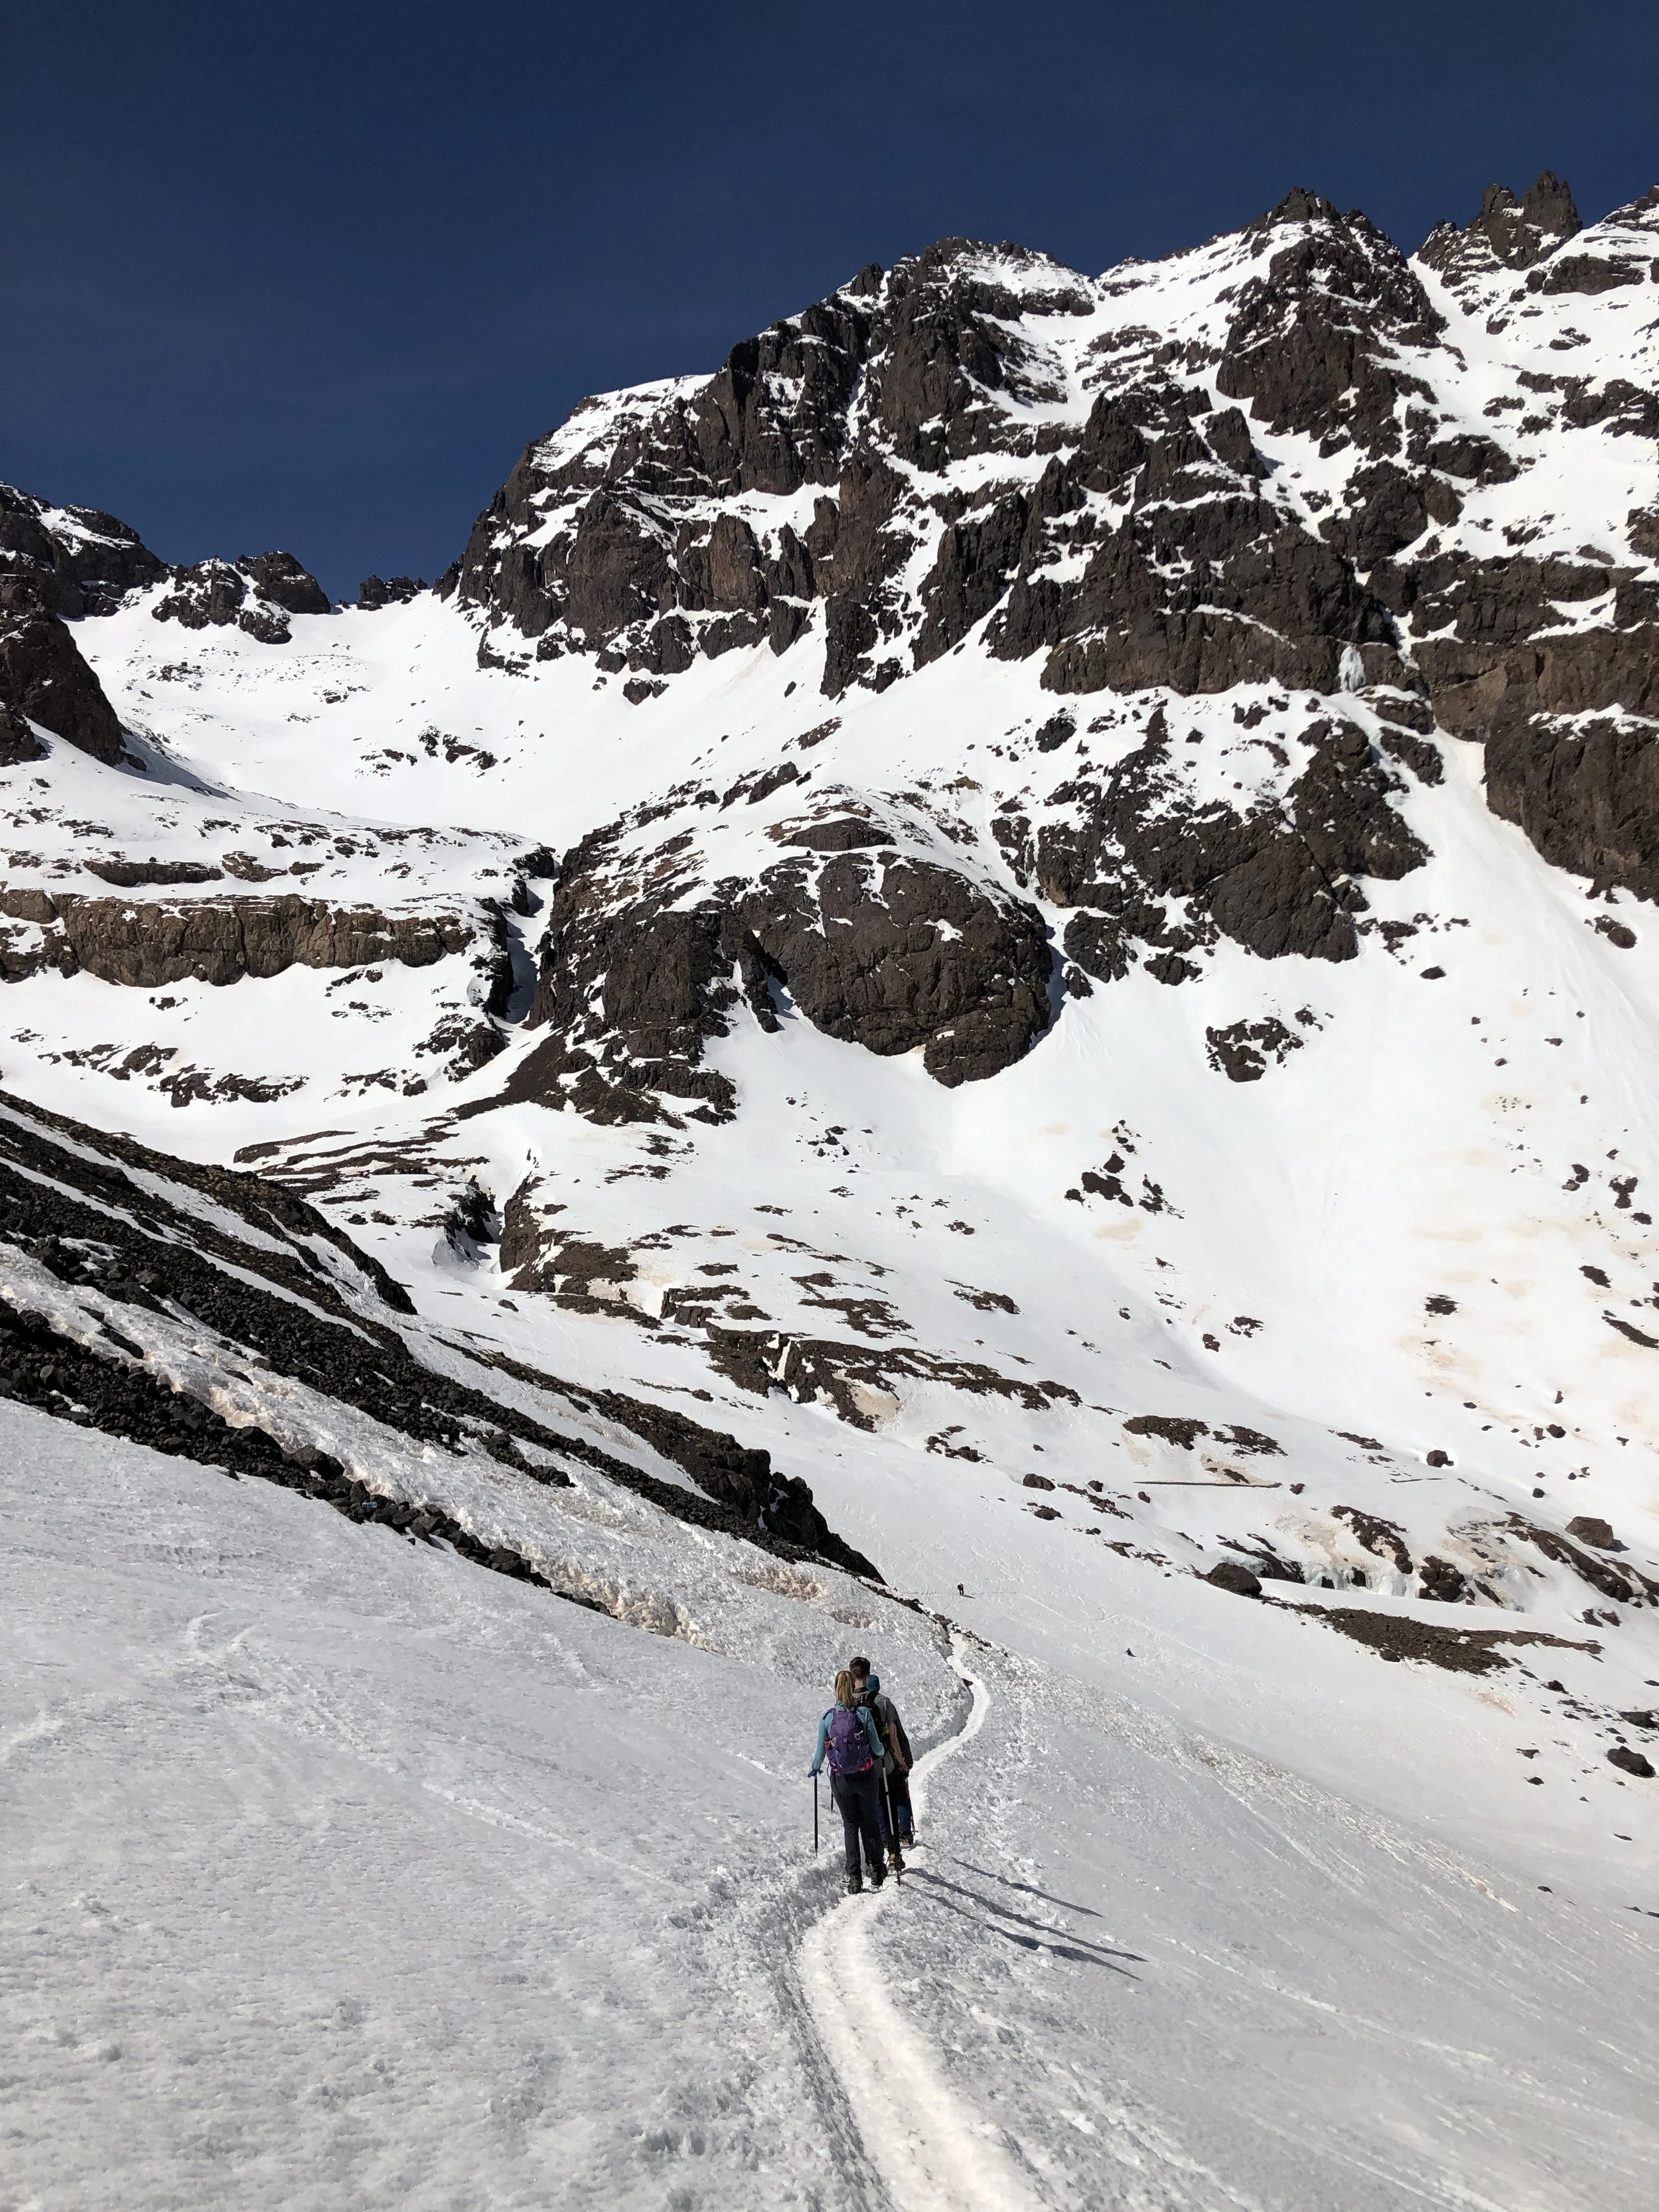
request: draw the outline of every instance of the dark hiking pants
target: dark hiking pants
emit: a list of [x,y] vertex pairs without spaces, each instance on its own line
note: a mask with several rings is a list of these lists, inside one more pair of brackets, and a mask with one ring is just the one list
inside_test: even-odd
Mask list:
[[913,1817],[909,1793],[908,1776],[896,1769],[887,1778],[879,1800],[881,1833],[884,1845],[890,1840],[890,1831],[896,1831],[901,1844],[908,1844],[912,1836]]
[[843,1820],[846,1869],[849,1877],[860,1874],[860,1839],[862,1835],[865,1854],[872,1874],[880,1874],[884,1867],[881,1831],[879,1770],[873,1765],[861,1773],[843,1774],[830,1771],[830,1790]]

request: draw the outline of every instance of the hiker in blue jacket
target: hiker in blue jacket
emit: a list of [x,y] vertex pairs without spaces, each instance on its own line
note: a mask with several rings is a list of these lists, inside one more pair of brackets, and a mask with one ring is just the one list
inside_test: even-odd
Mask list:
[[879,1799],[884,1750],[873,1713],[856,1704],[852,1675],[845,1668],[837,1673],[835,1683],[836,1704],[824,1713],[819,1727],[811,1773],[816,1778],[828,1756],[831,1794],[843,1820],[848,1892],[857,1894],[864,1887],[860,1860],[860,1836],[872,1889],[879,1889],[885,1877],[880,1828]]

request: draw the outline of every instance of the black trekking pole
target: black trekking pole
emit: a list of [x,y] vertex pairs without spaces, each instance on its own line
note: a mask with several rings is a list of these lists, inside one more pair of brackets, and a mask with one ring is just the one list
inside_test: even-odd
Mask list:
[[812,1777],[814,1783],[814,1850],[816,1855],[819,1850],[818,1775],[815,1770]]
[[[882,1778],[882,1794],[886,1813],[888,1842],[890,1854],[896,1857],[898,1851],[898,1832],[896,1828],[895,1807],[890,1785],[890,1779],[884,1768]],[[897,1868],[895,1864],[895,1875],[897,1879]]]

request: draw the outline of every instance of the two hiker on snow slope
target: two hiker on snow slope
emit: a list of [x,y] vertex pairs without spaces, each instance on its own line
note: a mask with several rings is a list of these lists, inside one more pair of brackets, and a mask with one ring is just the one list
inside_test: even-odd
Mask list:
[[854,1894],[864,1887],[860,1847],[868,1865],[872,1889],[880,1888],[889,1867],[897,1875],[903,1872],[902,1844],[914,1839],[908,1785],[912,1753],[896,1711],[865,1658],[856,1657],[835,1677],[836,1702],[821,1718],[811,1774],[816,1778],[828,1757],[832,1797],[842,1816],[848,1890]]

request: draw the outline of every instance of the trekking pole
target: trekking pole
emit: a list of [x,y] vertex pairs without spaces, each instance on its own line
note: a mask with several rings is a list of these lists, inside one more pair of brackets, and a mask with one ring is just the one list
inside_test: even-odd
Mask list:
[[816,1855],[819,1850],[818,1777],[815,1771],[813,1775],[814,1787],[814,1850]]

